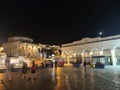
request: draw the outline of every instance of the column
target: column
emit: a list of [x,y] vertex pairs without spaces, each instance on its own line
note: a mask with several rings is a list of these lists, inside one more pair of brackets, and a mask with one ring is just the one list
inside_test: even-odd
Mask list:
[[81,53],[82,61],[82,65],[84,62],[84,53]]
[[68,54],[67,57],[67,63],[70,64],[70,58]]
[[113,48],[111,51],[112,58],[113,66],[116,66],[116,58],[115,53]]
[[74,62],[76,62],[77,61],[76,56],[76,54],[74,54],[73,57]]

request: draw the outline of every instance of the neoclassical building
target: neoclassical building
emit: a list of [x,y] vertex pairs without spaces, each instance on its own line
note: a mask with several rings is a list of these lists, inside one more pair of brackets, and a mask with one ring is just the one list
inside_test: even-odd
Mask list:
[[[35,60],[36,60],[36,62],[39,66],[40,62],[41,61],[47,60],[46,59],[47,57],[46,56],[47,52],[42,53],[42,51],[45,47],[46,48],[50,49],[54,47],[55,48],[59,48],[59,46],[53,45],[48,45],[42,44],[38,43],[40,44],[35,44],[33,41],[33,39],[26,37],[12,36],[14,37],[9,37],[7,42],[2,44],[2,46],[0,48],[0,67],[4,67],[5,65],[6,56],[10,56],[10,62],[12,65],[13,63],[15,67],[20,67],[22,66],[22,62],[27,62],[29,65],[30,67],[30,61]],[[1,57],[5,56],[4,57],[4,58]]]
[[7,53],[8,56],[13,56],[14,57],[21,56],[30,57],[34,57],[39,55],[38,50],[39,47],[41,50],[41,45],[33,43],[33,39],[27,37],[23,37],[13,36],[14,37],[9,37],[7,42],[5,43],[3,43],[4,52]]
[[120,65],[120,35],[116,35],[114,36],[104,37],[88,38],[83,38],[82,40],[71,42],[73,43],[62,44],[61,51],[62,49],[62,57],[66,58],[65,59],[65,62],[69,64],[69,63],[74,62],[78,61],[76,60],[82,60],[80,61],[84,62],[84,60],[89,61],[91,61],[93,57],[97,57],[96,58],[98,57],[100,59],[99,57],[104,57],[104,60],[106,61],[104,61],[106,65],[111,65],[116,66]]
[[55,47],[58,48],[60,47],[56,45],[48,45],[42,44],[38,43],[40,44],[35,44],[33,41],[33,39],[26,37],[12,36],[14,37],[9,37],[7,42],[2,44],[5,53],[9,56],[14,57],[23,56],[27,58],[31,58],[34,57],[32,58],[41,57],[41,55],[44,55],[39,52],[44,48],[46,48],[46,46],[49,46],[49,48]]

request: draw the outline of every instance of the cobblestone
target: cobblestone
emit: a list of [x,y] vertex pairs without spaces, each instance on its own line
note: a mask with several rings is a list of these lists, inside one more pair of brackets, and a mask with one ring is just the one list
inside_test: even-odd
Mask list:
[[[108,67],[110,66],[103,68],[105,69],[95,69],[87,67],[87,71],[85,72],[82,66],[79,68],[74,67],[70,66],[67,66],[63,67],[59,67],[56,69],[49,68],[43,69],[38,69],[35,75],[31,75],[30,71],[28,71],[26,79],[21,79],[21,75],[22,77],[20,70],[19,71],[11,72],[12,79],[11,81],[5,80],[3,79],[4,75],[4,71],[3,73],[0,73],[0,90],[120,90],[120,67]],[[30,77],[32,79],[27,79]],[[36,78],[36,79],[34,78],[35,76]]]

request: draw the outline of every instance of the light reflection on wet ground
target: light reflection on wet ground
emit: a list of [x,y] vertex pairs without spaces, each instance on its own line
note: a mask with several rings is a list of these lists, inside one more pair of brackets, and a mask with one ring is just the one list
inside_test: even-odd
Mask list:
[[0,73],[0,90],[6,90],[4,85],[3,82],[4,74],[2,73]]
[[[36,79],[33,78],[29,79],[28,78],[28,77],[32,77],[31,76],[30,70],[27,75],[27,78],[27,79],[21,79],[21,72],[13,72],[11,73],[12,79],[12,81],[6,81],[2,82],[4,75],[3,73],[0,73],[0,90],[120,90],[120,72],[119,70],[106,68],[104,69],[94,69],[90,68],[89,70],[88,67],[86,73],[82,67],[78,68],[69,66],[65,67],[61,67],[54,69],[56,68],[50,68],[37,70],[36,74],[34,75],[32,75],[36,77]],[[119,69],[118,67],[117,69]]]

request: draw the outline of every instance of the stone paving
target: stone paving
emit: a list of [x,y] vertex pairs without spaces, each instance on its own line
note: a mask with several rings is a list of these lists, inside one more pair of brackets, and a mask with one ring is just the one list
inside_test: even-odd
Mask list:
[[74,75],[70,74],[69,75],[69,81],[71,89],[72,90],[120,90],[120,82],[119,84],[120,78],[119,80],[120,76],[120,72],[118,73],[114,72],[114,71],[112,68],[111,70],[108,68],[104,68],[106,69],[90,69],[86,71],[88,72],[84,72],[82,68],[81,72],[79,69],[71,70],[72,71],[68,73],[72,73],[76,72],[75,73]]
[[[82,66],[78,68],[70,66],[64,66],[66,67],[61,67],[55,68],[57,69],[51,68],[41,69],[37,70],[36,74],[34,75],[31,74],[29,70],[26,79],[22,79],[20,70],[15,72],[11,72],[12,79],[11,81],[5,80],[4,79],[4,73],[0,73],[0,90],[120,90],[120,67],[113,67],[109,66],[104,68],[105,69],[94,69],[89,67],[88,65],[86,73],[83,67]],[[31,78],[31,79],[29,78],[30,76]],[[37,78],[34,78],[35,77]]]

